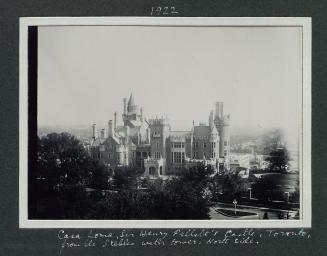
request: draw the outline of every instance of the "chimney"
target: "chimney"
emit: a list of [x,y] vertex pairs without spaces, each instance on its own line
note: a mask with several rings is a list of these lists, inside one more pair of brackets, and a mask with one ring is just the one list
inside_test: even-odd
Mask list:
[[92,127],[92,139],[95,140],[96,136],[96,124],[93,124]]
[[220,119],[224,118],[223,117],[223,102],[216,102],[216,105],[215,116],[219,118]]
[[214,125],[214,116],[213,111],[211,111],[209,117],[209,125],[211,129]]
[[142,122],[143,120],[143,107],[141,107],[140,110],[140,115],[141,117],[140,118]]
[[114,136],[113,135],[114,133],[113,128],[113,124],[112,120],[109,120],[108,125],[108,137]]
[[126,115],[127,113],[127,98],[124,98],[123,101],[123,114]]
[[101,138],[104,139],[105,137],[105,129],[101,129]]
[[115,112],[114,115],[114,132],[116,130],[117,126],[117,112]]

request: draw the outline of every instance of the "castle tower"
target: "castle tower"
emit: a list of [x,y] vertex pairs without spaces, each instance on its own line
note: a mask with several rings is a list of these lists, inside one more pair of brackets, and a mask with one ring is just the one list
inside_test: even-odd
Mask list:
[[[131,94],[129,99],[127,104],[126,101],[126,97],[124,100],[124,112],[122,117],[123,117],[124,126],[129,125],[131,125],[131,122],[138,125],[143,122],[143,109],[140,110],[139,106],[135,104],[135,101],[133,95]],[[136,124],[135,122],[136,120]]]
[[224,115],[223,108],[223,102],[217,102],[216,104],[214,122],[220,136],[219,147],[219,157],[225,159],[225,166],[228,170],[229,169],[230,157],[230,116],[228,115]]
[[127,110],[128,114],[139,114],[139,107],[135,104],[133,95],[131,93],[127,106]]
[[162,175],[166,174],[166,155],[167,139],[169,136],[170,130],[170,126],[167,119],[162,117],[162,118],[149,119],[150,142],[151,158],[144,160],[145,172],[147,176],[149,173],[151,168],[155,168],[154,169],[158,175]]
[[155,119],[151,119],[149,120],[150,124],[150,138],[151,152],[151,156],[155,158],[166,158],[166,139],[168,138],[170,130],[170,127],[166,118],[156,118]]
[[214,115],[212,110],[210,113],[209,120],[209,124],[210,132],[209,136],[210,150],[210,158],[214,159],[215,158],[219,158],[219,138],[219,134],[217,129],[214,123]]

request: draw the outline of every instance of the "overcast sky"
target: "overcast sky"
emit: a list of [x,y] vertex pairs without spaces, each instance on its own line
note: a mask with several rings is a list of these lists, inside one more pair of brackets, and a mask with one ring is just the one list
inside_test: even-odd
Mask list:
[[122,99],[133,93],[136,103],[143,107],[146,117],[167,115],[173,128],[179,129],[190,128],[193,120],[197,123],[207,121],[209,113],[216,101],[223,101],[225,113],[230,113],[233,127],[280,127],[296,138],[300,128],[302,75],[301,62],[301,29],[296,27],[282,28],[270,27],[218,27],[205,28],[201,27],[172,27],[68,26],[39,27],[38,58],[38,125],[90,125],[94,122],[103,127],[117,110],[120,118],[123,105]]

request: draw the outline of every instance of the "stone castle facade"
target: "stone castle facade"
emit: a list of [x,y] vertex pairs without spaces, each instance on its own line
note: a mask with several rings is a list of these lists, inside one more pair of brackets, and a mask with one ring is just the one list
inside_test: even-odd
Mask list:
[[214,110],[210,112],[208,124],[203,124],[195,125],[194,121],[191,129],[187,131],[173,131],[167,119],[163,118],[146,119],[143,114],[143,109],[136,105],[132,94],[128,101],[124,97],[123,104],[122,125],[117,125],[117,112],[115,112],[113,120],[109,120],[107,129],[101,129],[99,136],[95,123],[93,127],[92,141],[90,147],[90,153],[93,158],[98,160],[113,169],[119,166],[131,166],[145,169],[144,176],[158,176],[175,174],[183,167],[189,167],[200,162],[211,165],[217,170],[229,169],[230,161],[230,135],[229,131],[230,123],[230,116],[223,113],[223,102],[217,102]]

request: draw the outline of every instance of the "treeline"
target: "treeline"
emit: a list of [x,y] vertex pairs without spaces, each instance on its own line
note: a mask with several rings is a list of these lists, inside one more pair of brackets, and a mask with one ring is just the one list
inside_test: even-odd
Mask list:
[[[141,174],[140,170],[132,168],[117,168],[113,174],[106,167],[89,157],[80,142],[73,136],[67,133],[53,133],[38,139],[37,161],[35,169],[29,171],[29,191],[28,202],[30,219],[208,219],[210,199],[206,196],[207,190],[207,184],[213,171],[211,168],[202,165],[189,169],[185,169],[182,176],[164,181],[160,180],[153,181],[140,179]],[[138,189],[140,182],[145,189]]]
[[231,150],[236,153],[251,153],[253,148],[257,154],[269,155],[271,151],[275,150],[278,148],[285,147],[285,139],[283,133],[281,129],[272,129],[266,131],[258,136],[252,135],[231,135]]
[[218,201],[231,203],[235,198],[240,202],[249,201],[249,194],[251,189],[252,197],[256,197],[261,205],[269,205],[275,191],[283,185],[293,184],[296,190],[288,196],[290,202],[299,202],[298,180],[285,180],[289,175],[280,171],[285,169],[288,159],[287,152],[279,148],[270,153],[270,169],[279,171],[279,176],[266,175],[259,179],[252,175],[247,178],[243,178],[237,173],[213,174],[213,170],[208,166],[200,165],[187,169],[181,169],[179,177],[171,177],[166,180],[150,180],[143,177],[143,171],[136,168],[128,167],[117,168],[114,172],[90,157],[76,138],[68,133],[54,133],[38,139],[38,145],[36,161],[36,168],[29,170],[28,187],[29,185],[28,202],[30,219],[209,219],[209,209],[213,202]]

